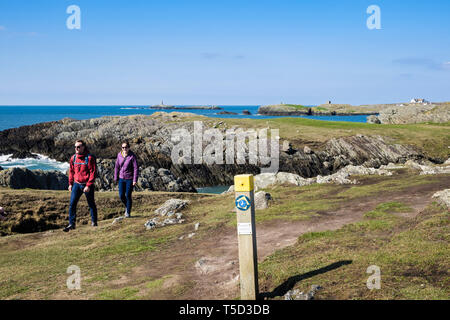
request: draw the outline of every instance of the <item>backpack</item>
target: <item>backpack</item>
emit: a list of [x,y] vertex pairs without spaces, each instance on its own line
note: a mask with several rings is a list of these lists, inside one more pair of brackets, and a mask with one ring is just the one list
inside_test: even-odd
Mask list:
[[[91,157],[91,154],[89,154],[84,158],[86,158],[85,162],[76,162],[76,154],[74,154],[73,157],[73,165],[77,164],[82,165],[88,165],[90,157]],[[98,172],[97,168],[96,168],[94,176],[95,180],[98,176]]]

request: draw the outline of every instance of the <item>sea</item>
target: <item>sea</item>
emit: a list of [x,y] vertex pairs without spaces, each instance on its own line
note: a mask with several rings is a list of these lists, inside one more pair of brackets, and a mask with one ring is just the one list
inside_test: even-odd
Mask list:
[[[173,112],[171,111],[183,112],[184,110],[168,110],[148,109],[147,106],[0,106],[0,131],[7,129],[44,122],[60,120],[64,118],[71,118],[81,120],[106,116],[122,116],[142,114],[149,115],[159,111]],[[186,110],[187,112],[210,117],[223,118],[240,118],[257,119],[280,118],[276,116],[267,116],[257,114],[259,105],[233,106],[219,106],[224,110],[212,110],[208,109],[194,110]],[[296,116],[299,117],[318,120],[335,121],[366,122],[367,116],[355,115],[347,116]],[[237,113],[236,115],[227,115],[217,114],[222,111],[227,111]],[[250,115],[243,115],[244,110],[250,111]],[[193,107],[191,106],[183,106],[179,105],[175,107]]]
[[[81,120],[106,116],[123,116],[143,114],[148,115],[161,111],[170,112],[174,111],[181,112],[187,112],[209,117],[222,118],[268,119],[271,118],[280,118],[277,116],[267,116],[257,114],[259,105],[249,105],[235,106],[217,105],[223,110],[206,109],[170,110],[148,109],[148,106],[130,105],[128,106],[0,106],[0,131],[12,128],[44,122],[55,121],[65,118],[69,118]],[[48,170],[58,170],[62,172],[66,172],[68,168],[68,163],[62,163],[39,154],[37,159],[12,159],[10,155],[0,155],[0,166],[5,169],[15,167],[24,167],[31,170],[35,169]],[[347,116],[296,116],[298,117],[318,120],[333,121],[344,121],[365,123],[367,116],[355,115]],[[237,114],[217,114],[223,111],[229,111]],[[178,105],[175,107],[194,107],[187,105]],[[249,111],[251,115],[243,114],[244,111]],[[226,185],[219,189],[221,190],[226,191]],[[207,189],[202,192],[210,192],[214,190]]]

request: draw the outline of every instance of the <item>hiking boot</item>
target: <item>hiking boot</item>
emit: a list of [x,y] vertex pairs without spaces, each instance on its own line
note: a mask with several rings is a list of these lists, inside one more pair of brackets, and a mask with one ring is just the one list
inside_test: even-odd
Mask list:
[[75,229],[75,225],[70,224],[64,228],[63,231],[66,232],[70,232],[68,231],[73,230]]
[[96,227],[98,226],[97,222],[91,222],[91,226]]

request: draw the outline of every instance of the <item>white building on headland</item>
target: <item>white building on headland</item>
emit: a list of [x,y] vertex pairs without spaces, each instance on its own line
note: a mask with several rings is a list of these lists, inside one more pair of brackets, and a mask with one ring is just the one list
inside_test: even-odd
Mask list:
[[420,103],[425,104],[429,104],[430,102],[424,99],[414,98],[415,99],[411,99],[410,103],[418,104]]

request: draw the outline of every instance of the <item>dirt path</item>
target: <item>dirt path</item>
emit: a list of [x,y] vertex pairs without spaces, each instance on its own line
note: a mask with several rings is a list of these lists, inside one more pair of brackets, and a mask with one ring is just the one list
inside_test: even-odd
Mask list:
[[[195,284],[181,295],[180,299],[231,299],[239,295],[239,276],[237,235],[235,228],[223,228],[208,238],[197,239],[195,238],[182,240],[167,252],[161,252],[151,261],[133,271],[137,275],[143,275],[156,277],[169,274],[174,274],[170,283],[165,285],[174,285],[189,282]],[[349,202],[345,208],[334,212],[327,212],[318,217],[305,221],[273,221],[257,224],[257,234],[258,262],[262,261],[276,250],[295,244],[299,236],[308,232],[335,230],[347,224],[361,220],[365,213],[375,208],[378,204],[392,201],[401,202],[411,207],[413,211],[403,215],[411,218],[416,216],[432,201],[431,197],[434,192],[448,187],[448,183],[444,178],[435,183],[413,186],[399,192],[384,193],[369,197],[356,199]]]

